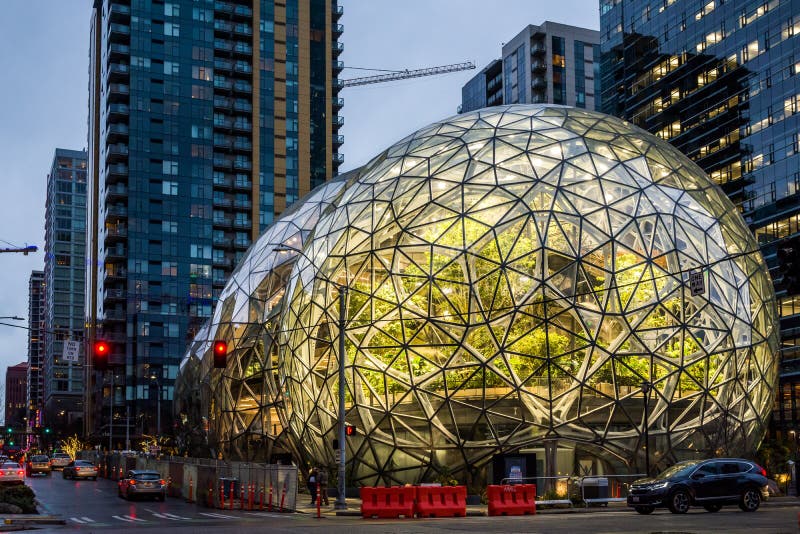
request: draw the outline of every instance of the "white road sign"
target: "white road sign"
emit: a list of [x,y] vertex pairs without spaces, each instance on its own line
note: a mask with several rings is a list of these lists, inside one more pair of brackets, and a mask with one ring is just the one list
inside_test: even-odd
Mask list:
[[80,341],[65,341],[63,348],[63,354],[62,356],[63,360],[70,362],[78,362],[80,354]]

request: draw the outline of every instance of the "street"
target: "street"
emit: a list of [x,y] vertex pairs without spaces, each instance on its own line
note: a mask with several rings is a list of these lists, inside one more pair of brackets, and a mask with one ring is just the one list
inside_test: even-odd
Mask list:
[[95,482],[63,480],[59,471],[49,477],[39,477],[27,480],[43,506],[42,512],[60,515],[66,522],[66,526],[38,529],[44,532],[78,530],[83,533],[133,528],[160,532],[164,530],[194,532],[205,529],[215,532],[243,532],[263,530],[268,523],[270,532],[285,532],[308,531],[357,533],[362,532],[422,533],[427,532],[485,532],[489,531],[512,532],[598,533],[611,532],[638,533],[663,532],[684,533],[723,532],[760,533],[797,532],[799,506],[782,503],[765,503],[758,512],[750,514],[742,512],[735,506],[729,506],[717,513],[708,513],[700,508],[693,508],[687,515],[674,515],[662,509],[649,516],[642,516],[626,509],[579,511],[568,513],[542,513],[537,516],[378,520],[366,520],[359,517],[336,517],[329,514],[318,520],[312,513],[281,514],[280,513],[212,510],[170,497],[164,503],[147,500],[129,502],[117,497],[116,482],[100,479]]

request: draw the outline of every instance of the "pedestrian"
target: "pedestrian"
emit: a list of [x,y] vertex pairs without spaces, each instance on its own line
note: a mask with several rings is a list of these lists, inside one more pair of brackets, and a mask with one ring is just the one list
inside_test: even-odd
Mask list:
[[319,472],[316,467],[312,466],[309,472],[308,481],[308,487],[311,498],[310,506],[316,505],[317,489],[317,484],[318,480]]
[[323,467],[319,471],[319,479],[322,504],[329,505],[328,492],[328,482],[329,476],[328,469]]

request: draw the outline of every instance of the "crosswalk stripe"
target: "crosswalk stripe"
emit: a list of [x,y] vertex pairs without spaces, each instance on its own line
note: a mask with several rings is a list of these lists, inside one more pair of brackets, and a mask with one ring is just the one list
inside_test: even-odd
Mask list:
[[191,520],[191,518],[181,516],[165,512],[163,515],[167,516],[168,518],[172,518],[180,520]]
[[76,518],[77,517],[71,517],[70,520],[77,523],[82,524],[86,523],[85,522],[84,520]]
[[213,513],[206,513],[200,512],[200,515],[203,515],[208,517],[217,518],[231,519],[235,519],[238,517],[228,515]]
[[126,519],[122,517],[115,515],[113,515],[112,518],[122,521],[131,523],[135,521],[133,521],[129,519]]
[[164,515],[157,513],[153,513],[154,516],[162,519],[177,520],[176,518],[168,517],[165,515]]
[[130,515],[126,515],[122,517],[124,517],[129,519],[133,521],[144,522],[146,522],[146,520],[139,518],[134,517]]
[[88,523],[96,522],[95,521],[85,516],[80,519]]

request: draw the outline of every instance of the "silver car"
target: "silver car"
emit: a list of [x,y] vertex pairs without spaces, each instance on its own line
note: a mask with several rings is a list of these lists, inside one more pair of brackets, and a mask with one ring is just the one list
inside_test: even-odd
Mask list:
[[166,484],[159,473],[155,471],[137,470],[130,470],[118,483],[118,493],[119,497],[129,499],[136,496],[154,496],[157,500],[164,501],[166,496]]
[[55,453],[51,458],[51,466],[53,470],[62,469],[72,461],[72,458],[68,454],[62,453]]
[[64,479],[68,479],[91,478],[92,480],[96,480],[98,473],[97,467],[90,462],[81,460],[76,460],[71,462],[63,468],[62,475]]

